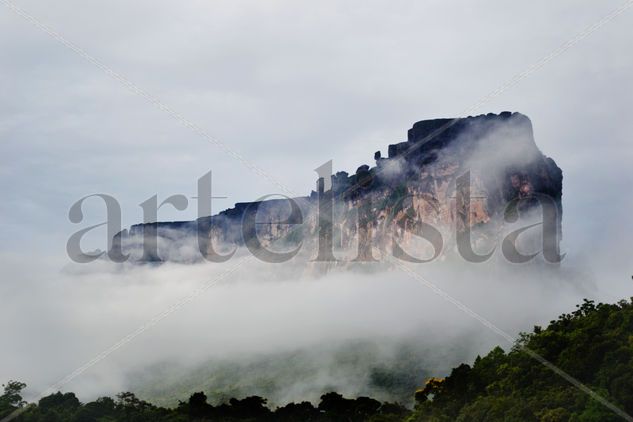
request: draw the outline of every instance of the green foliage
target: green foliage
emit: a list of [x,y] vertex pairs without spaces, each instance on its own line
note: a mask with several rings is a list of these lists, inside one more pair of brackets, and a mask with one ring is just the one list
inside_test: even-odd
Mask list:
[[[387,354],[377,342],[363,341],[351,341],[343,345],[327,345],[293,351],[259,355],[242,361],[220,360],[210,360],[195,366],[185,372],[180,368],[159,365],[153,366],[139,374],[130,387],[137,395],[159,406],[174,407],[181,400],[198,391],[204,391],[212,405],[226,402],[232,397],[261,396],[267,398],[267,403],[270,408],[286,405],[289,396],[295,398],[297,391],[304,391],[305,395],[298,400],[318,401],[320,395],[329,391],[336,391],[350,385],[362,386],[362,394],[384,402],[397,402],[413,406],[412,392],[429,376],[429,352],[421,339],[413,339],[390,348]],[[337,380],[323,381],[323,374],[336,373]],[[305,380],[318,380],[306,389]]]
[[3,385],[4,391],[0,398],[0,419],[11,413],[17,409],[23,407],[26,403],[23,399],[21,394],[23,389],[26,387],[26,384],[16,381],[10,381]]
[[[15,420],[25,422],[113,422],[124,421],[137,422],[154,421],[175,422],[194,421],[357,422],[476,421],[605,422],[621,420],[615,413],[553,372],[532,356],[536,353],[577,379],[608,401],[629,414],[633,414],[633,303],[625,300],[613,305],[599,304],[586,300],[576,311],[561,316],[545,329],[536,326],[531,334],[520,334],[518,341],[508,353],[498,347],[483,357],[477,357],[472,366],[463,364],[453,369],[447,378],[431,378],[415,395],[416,405],[413,411],[395,403],[383,403],[367,397],[348,399],[335,392],[323,394],[317,407],[308,402],[291,403],[273,410],[267,406],[267,400],[256,395],[240,399],[232,398],[217,406],[210,405],[204,392],[193,393],[188,400],[171,409],[153,405],[128,392],[117,395],[116,400],[106,397],[83,405],[73,393],[56,393],[43,398],[38,403],[26,406],[21,394],[26,384],[14,381],[7,382],[0,400],[0,417],[5,416],[20,408],[22,412]],[[383,382],[391,382],[387,376]]]
[[431,379],[416,395],[416,409],[408,421],[550,421],[615,421],[621,418],[533,358],[526,350],[536,353],[584,384],[610,402],[629,414],[633,414],[633,304],[625,300],[613,305],[599,304],[586,300],[574,312],[562,315],[545,329],[536,326],[531,334],[523,334],[508,354],[498,347],[482,358],[478,357],[472,366],[463,364],[456,368],[444,379]]
[[[115,401],[107,396],[85,404],[80,403],[74,394],[57,392],[41,399],[37,405],[31,405],[16,417],[15,421],[26,422],[151,422],[219,421],[228,422],[270,421],[275,422],[306,421],[323,422],[362,422],[366,421],[379,422],[399,422],[411,412],[397,403],[384,403],[365,397],[354,399],[347,399],[336,393],[328,393],[322,396],[320,404],[316,407],[309,402],[291,403],[273,410],[267,407],[267,400],[258,396],[252,396],[241,399],[232,398],[226,403],[214,407],[207,402],[207,396],[202,392],[193,393],[187,402],[182,402],[174,409],[158,407],[140,399],[130,392],[119,393]],[[11,382],[6,387],[2,400],[9,400],[2,417],[25,405],[19,393],[26,386],[22,383]]]

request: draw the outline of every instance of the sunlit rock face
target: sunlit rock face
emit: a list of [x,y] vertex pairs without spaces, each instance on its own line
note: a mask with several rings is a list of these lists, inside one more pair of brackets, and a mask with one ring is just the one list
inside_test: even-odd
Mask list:
[[[311,261],[329,254],[318,253],[320,243],[330,245],[338,264],[353,262],[382,261],[394,255],[394,244],[414,260],[443,259],[455,253],[455,234],[471,229],[473,249],[488,248],[500,239],[513,220],[508,218],[508,205],[520,198],[518,210],[526,213],[539,202],[529,200],[535,196],[550,198],[556,209],[555,230],[559,232],[561,224],[562,171],[551,158],[544,156],[535,144],[532,125],[528,117],[518,113],[504,112],[464,118],[424,120],[416,123],[408,132],[406,141],[388,146],[385,158],[380,150],[374,154],[375,166],[362,165],[352,174],[338,172],[331,176],[331,184],[319,179],[315,190],[305,197],[271,200],[258,203],[239,203],[217,215],[188,222],[168,222],[133,226],[127,236],[118,236],[118,240],[129,247],[139,245],[139,235],[148,230],[157,230],[159,237],[159,260],[195,261],[203,258],[187,252],[200,249],[207,258],[213,258],[234,247],[246,247],[263,260],[290,259]],[[429,241],[434,233],[429,224],[441,234],[441,252]],[[290,253],[275,259],[275,252],[298,251],[296,256]],[[135,252],[137,258],[143,255]]]

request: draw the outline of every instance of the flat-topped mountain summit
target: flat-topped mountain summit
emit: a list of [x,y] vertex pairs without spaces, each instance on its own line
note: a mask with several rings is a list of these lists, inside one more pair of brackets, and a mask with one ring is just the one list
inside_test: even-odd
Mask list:
[[[129,250],[138,247],[141,235],[151,232],[159,237],[162,248],[154,260],[197,260],[184,252],[185,245],[190,250],[190,238],[195,235],[205,257],[212,257],[222,249],[245,246],[251,249],[274,249],[278,247],[294,250],[299,244],[307,256],[316,256],[319,240],[328,242],[337,256],[369,261],[394,253],[394,242],[411,257],[429,246],[420,246],[432,225],[442,236],[442,248],[447,252],[455,249],[456,234],[468,229],[477,233],[474,243],[495,238],[508,223],[506,217],[508,205],[524,199],[523,210],[535,207],[531,197],[547,197],[555,204],[556,218],[555,230],[559,232],[562,212],[562,171],[552,159],[543,155],[536,145],[531,120],[520,113],[503,112],[463,118],[423,120],[416,123],[408,130],[406,141],[389,145],[385,157],[381,151],[374,152],[375,165],[362,164],[352,174],[342,171],[336,172],[329,180],[319,179],[315,190],[303,197],[242,203],[212,216],[204,216],[194,221],[149,223],[136,225],[118,235],[115,240]],[[325,198],[330,206],[323,208]]]

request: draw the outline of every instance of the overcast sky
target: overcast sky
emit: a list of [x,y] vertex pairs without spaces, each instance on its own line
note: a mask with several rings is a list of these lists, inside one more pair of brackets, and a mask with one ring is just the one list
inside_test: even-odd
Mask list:
[[[571,0],[518,2],[494,1],[214,1],[164,2],[160,1],[48,2],[16,0],[15,4],[218,139],[297,193],[307,193],[314,185],[316,167],[333,158],[335,170],[353,171],[359,164],[372,163],[373,152],[404,139],[411,124],[422,119],[457,116],[492,91],[624,3],[620,0],[596,1]],[[65,239],[79,227],[67,221],[69,205],[84,195],[100,192],[113,194],[122,204],[125,226],[143,220],[138,204],[156,193],[161,199],[178,192],[194,197],[197,177],[212,169],[215,194],[229,198],[215,201],[214,211],[281,190],[139,96],[2,4],[0,8],[0,184],[4,198],[0,204],[0,246],[4,259],[14,255],[43,256],[64,254]],[[564,170],[564,225],[566,250],[571,253],[589,253],[589,247],[608,249],[608,242],[625,242],[632,232],[630,223],[633,145],[631,141],[633,98],[633,10],[626,11],[520,82],[469,114],[518,110],[532,118],[537,145]],[[194,219],[194,201],[187,211],[161,210],[160,219]],[[101,203],[90,202],[85,223],[103,221]],[[612,253],[625,266],[631,251]]]
[[[334,1],[110,1],[106,2],[11,0],[30,15],[190,121],[298,194],[307,194],[314,186],[316,167],[333,158],[335,170],[354,171],[360,164],[372,164],[374,152],[406,139],[406,130],[418,120],[460,116],[474,104],[622,5],[625,0],[448,1],[444,0]],[[196,196],[196,179],[212,169],[215,195],[229,197],[214,203],[215,212],[281,189],[116,80],[10,9],[0,2],[0,192],[0,328],[10,340],[0,352],[0,382],[17,377],[38,388],[58,380],[120,339],[215,272],[208,267],[136,269],[124,274],[93,269],[59,274],[67,262],[64,244],[73,231],[104,220],[103,204],[96,200],[87,203],[85,222],[70,224],[67,210],[78,198],[95,193],[113,194],[121,203],[125,227],[143,220],[139,204],[156,193],[160,201],[175,193]],[[470,114],[518,110],[532,118],[537,145],[563,169],[563,250],[568,253],[560,278],[596,281],[599,298],[613,301],[632,295],[633,123],[633,11],[632,7],[491,100],[480,104]],[[247,349],[253,345],[241,319],[256,321],[274,331],[284,344],[295,340],[294,330],[307,320],[311,339],[322,331],[358,335],[372,318],[385,318],[384,335],[399,321],[427,320],[416,294],[444,310],[448,307],[423,288],[382,286],[372,295],[365,284],[319,284],[293,294],[294,287],[255,288],[255,312],[243,290],[215,291],[161,329],[142,336],[131,347],[140,357],[127,361],[127,349],[81,377],[81,390],[95,394],[124,387],[116,378],[127,368],[165,358],[164,352],[188,343],[187,324],[220,323],[219,339],[243,336]],[[527,329],[542,318],[545,322],[589,294],[584,290],[568,294],[554,278],[533,284],[516,280],[500,289],[482,288],[469,277],[456,277],[452,293],[508,330]],[[164,208],[158,216],[163,220],[195,219],[197,206],[193,201],[185,212]],[[387,301],[395,312],[380,308]],[[97,239],[105,247],[105,231]],[[238,324],[226,325],[233,314]],[[483,281],[494,284],[484,270]],[[214,336],[206,347],[215,350]]]

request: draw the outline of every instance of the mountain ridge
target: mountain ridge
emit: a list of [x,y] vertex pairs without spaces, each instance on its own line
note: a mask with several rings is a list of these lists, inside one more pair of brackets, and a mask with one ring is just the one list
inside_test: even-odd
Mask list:
[[[328,240],[336,251],[347,251],[349,256],[354,255],[350,249],[367,249],[356,253],[357,257],[371,258],[392,253],[389,244],[394,235],[400,241],[410,245],[414,234],[419,234],[424,222],[432,225],[445,233],[489,226],[483,233],[498,230],[506,205],[514,200],[541,194],[551,198],[556,207],[556,228],[560,233],[562,217],[562,172],[553,159],[542,154],[534,140],[532,124],[528,117],[519,113],[504,112],[452,119],[433,119],[416,122],[408,131],[406,141],[388,145],[386,158],[378,151],[374,153],[375,165],[361,164],[353,175],[342,170],[332,175],[329,184],[321,177],[309,195],[292,198],[239,203],[212,216],[204,216],[192,221],[156,222],[133,225],[128,232],[123,230],[115,239],[117,245],[151,232],[176,248],[183,237],[199,235],[205,245],[200,251],[207,257],[216,253],[213,245],[236,245],[249,247],[249,242],[255,244],[255,249],[266,248],[286,237],[300,237],[313,247],[320,236],[319,226],[324,220],[318,218],[319,199],[326,194],[331,195],[332,213],[328,221],[332,225]],[[302,218],[301,236],[291,234],[293,224],[283,223],[293,207],[298,208]],[[463,175],[469,175],[468,204],[456,203],[460,193],[456,180]],[[245,233],[244,221],[257,219],[257,228]],[[154,256],[155,260],[172,260],[177,254],[173,256]],[[413,210],[408,215],[403,209]]]

